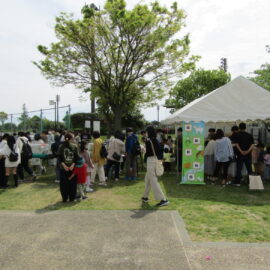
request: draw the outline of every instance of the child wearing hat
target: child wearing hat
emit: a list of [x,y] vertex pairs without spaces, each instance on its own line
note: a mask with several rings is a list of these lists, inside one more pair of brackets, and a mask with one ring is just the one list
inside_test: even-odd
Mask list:
[[87,177],[87,166],[82,158],[79,158],[76,162],[72,174],[69,178],[70,181],[75,175],[77,178],[77,189],[79,197],[79,199],[84,200],[88,198],[85,194],[85,185]]

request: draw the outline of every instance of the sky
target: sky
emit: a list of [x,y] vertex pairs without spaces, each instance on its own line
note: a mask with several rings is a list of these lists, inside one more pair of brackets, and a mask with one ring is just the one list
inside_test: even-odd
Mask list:
[[[16,0],[6,1],[2,0],[0,12],[0,91],[1,97],[0,110],[9,114],[21,112],[24,102],[29,111],[33,111],[51,107],[48,101],[55,99],[56,95],[60,94],[60,106],[71,105],[72,112],[90,112],[90,103],[87,95],[82,96],[80,91],[71,86],[61,88],[52,86],[31,62],[43,59],[36,48],[39,44],[48,45],[56,40],[54,32],[55,17],[62,12],[71,12],[80,17],[80,9],[85,3],[89,4],[93,1],[81,0]],[[249,76],[251,72],[260,67],[263,63],[268,62],[270,54],[266,53],[265,46],[270,43],[269,31],[270,27],[270,9],[269,0],[180,0],[179,7],[185,10],[187,15],[186,26],[182,33],[190,33],[191,45],[191,53],[202,57],[197,66],[206,69],[216,69],[220,64],[220,58],[224,57],[228,58],[228,70],[234,78],[240,75]],[[143,109],[146,120],[157,120],[157,107]],[[159,119],[163,121],[169,114],[169,110],[163,107],[164,99],[160,103]],[[131,8],[140,1],[127,0],[127,7]],[[54,111],[48,111],[45,115],[48,119],[53,119]],[[160,0],[161,5],[169,5],[174,1],[168,0]],[[93,3],[103,8],[104,0],[97,0]],[[60,118],[65,114],[67,108],[62,108],[60,112]]]

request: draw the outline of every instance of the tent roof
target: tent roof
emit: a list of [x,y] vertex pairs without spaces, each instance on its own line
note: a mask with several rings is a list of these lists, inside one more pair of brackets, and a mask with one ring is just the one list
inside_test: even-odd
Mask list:
[[241,121],[247,121],[264,120],[270,118],[270,92],[268,91],[242,76],[240,76],[225,85],[193,101],[171,115],[160,123],[166,125],[180,124],[178,123],[182,121],[203,121],[207,123],[229,123]]

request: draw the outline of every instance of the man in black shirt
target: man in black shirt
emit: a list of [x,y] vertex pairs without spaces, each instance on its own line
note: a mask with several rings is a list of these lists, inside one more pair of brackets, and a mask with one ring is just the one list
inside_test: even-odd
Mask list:
[[243,165],[244,163],[245,165],[249,175],[252,174],[252,158],[251,154],[254,144],[254,140],[251,134],[250,134],[245,131],[246,129],[246,124],[244,123],[240,123],[239,127],[239,131],[234,137],[233,143],[235,144],[236,148],[236,152],[237,172],[235,184],[235,185],[240,186],[241,179],[242,177],[241,173]]

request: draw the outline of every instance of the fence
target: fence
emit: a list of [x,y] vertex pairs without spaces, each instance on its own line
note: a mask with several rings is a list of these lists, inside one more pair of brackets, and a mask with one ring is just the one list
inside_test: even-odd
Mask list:
[[64,128],[69,129],[71,128],[71,121],[70,117],[71,113],[71,105],[56,107],[54,108],[42,109],[38,110],[30,111],[25,110],[24,112],[20,113],[16,113],[8,114],[8,118],[5,122],[1,127],[1,131],[4,132],[29,131],[33,130],[42,132],[42,131],[50,129],[54,129],[55,130]]

